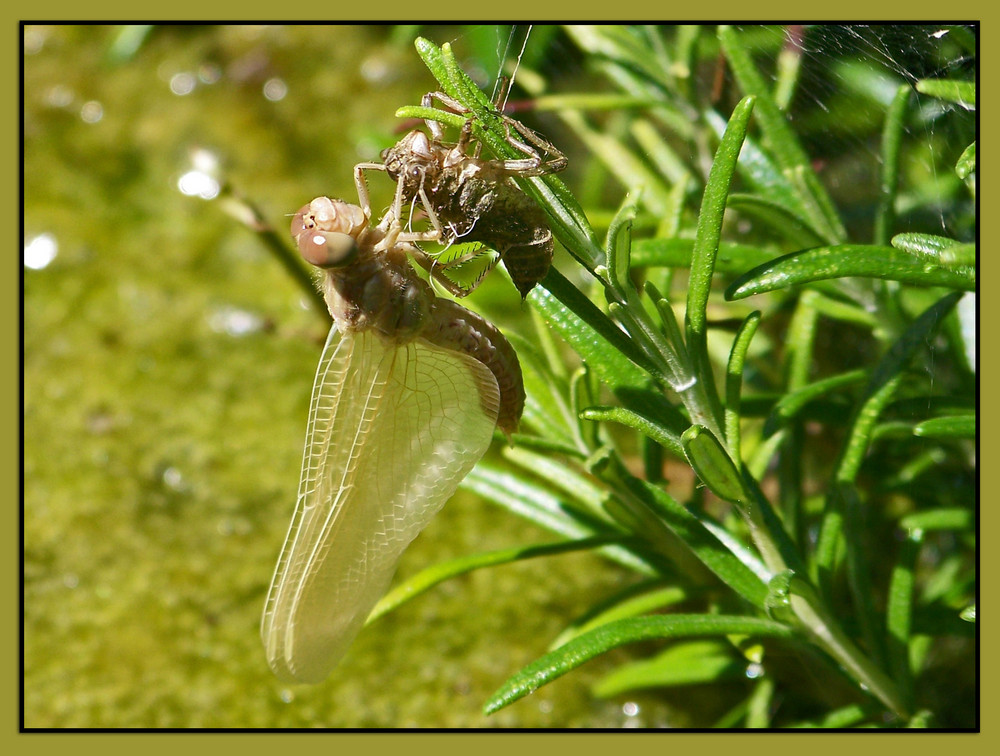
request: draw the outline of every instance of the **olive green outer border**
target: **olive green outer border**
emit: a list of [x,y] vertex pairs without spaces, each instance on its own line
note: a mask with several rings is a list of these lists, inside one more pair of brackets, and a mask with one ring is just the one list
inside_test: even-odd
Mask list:
[[[883,753],[891,749],[910,754],[976,753],[996,750],[1000,716],[996,716],[997,685],[989,669],[998,669],[995,632],[987,633],[982,649],[982,730],[980,734],[652,733],[275,733],[166,734],[150,733],[20,733],[20,613],[11,610],[19,606],[21,473],[20,321],[21,281],[9,251],[0,282],[7,294],[0,297],[3,321],[3,393],[11,400],[4,403],[0,426],[5,429],[0,480],[11,495],[5,499],[7,554],[2,607],[6,607],[3,640],[10,653],[4,655],[1,741],[3,753],[92,755],[182,753],[186,756],[224,752],[245,756],[323,754],[334,756],[422,756],[426,754],[471,754],[475,756],[545,754],[650,754],[680,756],[725,753],[754,754],[799,753],[810,755]],[[996,9],[988,10],[985,0],[951,3],[841,0],[835,4],[769,0],[750,4],[728,1],[694,4],[633,0],[611,3],[594,0],[506,0],[501,4],[383,0],[376,5],[340,2],[277,4],[252,0],[217,2],[179,0],[157,3],[99,0],[89,3],[49,0],[43,3],[14,2],[0,28],[4,67],[4,101],[12,104],[19,97],[20,21],[101,19],[110,21],[203,20],[371,21],[375,20],[464,21],[655,21],[884,22],[899,18],[917,21],[982,21],[983,31],[980,111],[988,114],[982,121],[995,123],[996,53]],[[20,226],[19,137],[20,109],[11,107],[3,121],[6,149],[3,154],[4,197],[11,245]],[[995,533],[998,464],[987,464],[983,482],[982,534]],[[996,238],[996,201],[990,168],[978,173],[987,176],[981,236],[987,241]],[[1000,317],[1000,298],[982,297],[981,321],[990,325]],[[985,606],[987,629],[996,613],[995,585],[989,580],[980,603]],[[979,352],[980,374],[996,376],[996,353]],[[980,456],[996,461],[997,442],[988,431]],[[996,551],[984,547],[986,576],[996,575]],[[998,402],[989,394],[983,403],[985,418],[996,417]],[[978,159],[997,168],[996,152],[987,146]],[[984,243],[987,272],[998,252]]]

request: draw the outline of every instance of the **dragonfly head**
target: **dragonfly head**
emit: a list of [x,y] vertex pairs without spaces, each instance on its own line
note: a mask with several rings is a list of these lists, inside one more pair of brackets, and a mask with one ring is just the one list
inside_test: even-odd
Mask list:
[[319,197],[300,209],[293,218],[291,232],[304,259],[312,265],[325,269],[341,267],[353,263],[358,253],[357,237],[367,226],[367,221],[361,208],[339,200],[332,200],[326,197]]

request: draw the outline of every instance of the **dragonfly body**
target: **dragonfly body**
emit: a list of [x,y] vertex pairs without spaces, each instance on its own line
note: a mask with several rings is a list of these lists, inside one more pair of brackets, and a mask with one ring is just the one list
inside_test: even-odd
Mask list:
[[322,197],[301,209],[292,225],[293,236],[300,242],[315,230],[302,224],[350,229],[323,233],[345,233],[356,242],[349,265],[325,266],[327,274],[323,281],[324,295],[337,329],[344,334],[373,329],[384,339],[401,344],[419,337],[440,347],[468,354],[487,367],[496,378],[501,398],[497,424],[508,436],[516,430],[524,402],[522,377],[516,353],[496,327],[482,317],[451,300],[438,298],[429,284],[415,273],[407,258],[407,245],[395,243],[385,246],[387,225],[368,226],[358,206]]
[[449,300],[439,299],[408,263],[405,244],[387,241],[385,224],[372,227],[360,207],[320,197],[298,212],[291,229],[305,258],[326,271],[322,288],[334,322],[321,359],[313,390],[298,501],[267,600],[261,632],[271,667],[285,681],[321,682],[339,661],[390,581],[402,552],[446,501],[488,448],[495,426],[509,435],[516,429],[524,399],[520,369],[513,349],[492,323]]

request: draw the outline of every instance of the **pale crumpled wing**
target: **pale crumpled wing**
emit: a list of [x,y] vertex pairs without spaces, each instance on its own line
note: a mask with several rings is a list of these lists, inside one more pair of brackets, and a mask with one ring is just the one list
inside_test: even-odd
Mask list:
[[488,449],[500,405],[496,378],[482,363],[460,352],[443,349],[421,340],[398,346],[367,331],[339,336],[333,328],[323,351],[313,391],[297,505],[269,592],[262,623],[262,637],[270,665],[277,676],[287,681],[314,683],[325,679],[346,651],[378,599],[385,593],[402,552],[446,501]]

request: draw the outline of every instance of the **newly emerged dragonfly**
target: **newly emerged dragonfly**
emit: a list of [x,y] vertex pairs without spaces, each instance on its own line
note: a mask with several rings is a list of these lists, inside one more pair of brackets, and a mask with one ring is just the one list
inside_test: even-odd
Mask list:
[[361,207],[321,196],[302,208],[292,221],[292,233],[305,260],[325,271],[322,290],[335,323],[322,353],[313,388],[298,499],[265,606],[261,633],[271,668],[283,680],[310,683],[322,681],[338,663],[390,581],[402,552],[437,512],[487,450],[496,427],[509,436],[517,427],[525,399],[517,354],[494,325],[451,300],[438,298],[428,283],[416,275],[407,260],[408,236],[389,231],[392,220],[387,216],[375,227]]
[[[523,157],[505,160],[480,158],[482,143],[472,137],[473,118],[464,121],[457,144],[446,144],[440,122],[425,120],[430,136],[419,130],[411,131],[396,144],[382,153],[383,163],[362,163],[355,167],[355,178],[362,206],[369,208],[363,174],[364,170],[383,170],[398,184],[390,212],[401,230],[404,204],[425,214],[432,229],[422,233],[409,233],[413,241],[432,241],[448,247],[456,243],[478,243],[498,253],[468,286],[448,278],[447,269],[460,267],[482,253],[481,248],[442,265],[434,257],[417,254],[414,258],[454,295],[465,296],[475,288],[498,261],[502,260],[523,299],[549,269],[553,254],[553,237],[543,210],[519,188],[512,178],[536,177],[564,170],[568,161],[556,147],[523,124],[500,113],[505,90],[499,90],[495,115],[505,128],[507,142]],[[442,92],[424,94],[422,106],[429,109],[435,99],[459,114],[470,113],[458,102]]]

